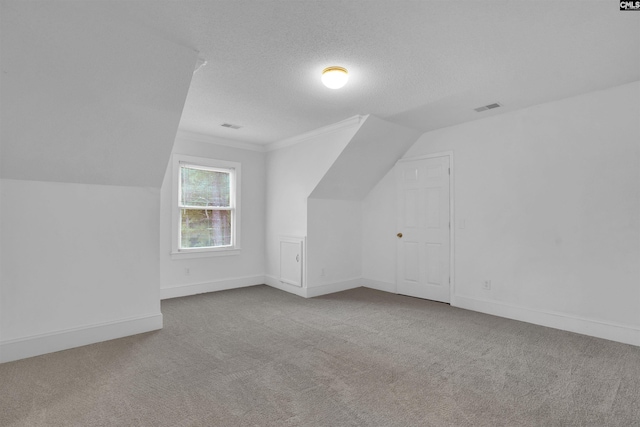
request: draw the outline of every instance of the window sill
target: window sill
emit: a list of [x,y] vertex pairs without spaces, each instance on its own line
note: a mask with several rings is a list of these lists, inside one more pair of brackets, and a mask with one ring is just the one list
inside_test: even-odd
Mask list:
[[226,256],[233,256],[240,255],[241,249],[236,247],[232,249],[224,249],[202,250],[187,251],[175,252],[171,252],[171,259],[174,260],[178,259],[201,258],[213,257]]

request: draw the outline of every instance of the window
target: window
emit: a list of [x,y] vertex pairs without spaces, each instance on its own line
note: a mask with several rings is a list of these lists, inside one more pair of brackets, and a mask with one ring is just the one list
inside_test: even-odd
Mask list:
[[173,254],[224,255],[238,253],[239,247],[239,215],[240,163],[223,161],[180,155],[174,155],[173,164],[174,177]]

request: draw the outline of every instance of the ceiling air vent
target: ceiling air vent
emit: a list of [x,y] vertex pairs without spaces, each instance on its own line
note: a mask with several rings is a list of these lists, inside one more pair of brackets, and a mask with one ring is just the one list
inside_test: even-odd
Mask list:
[[491,109],[497,108],[502,106],[501,104],[496,102],[496,103],[489,104],[484,106],[473,109],[477,112],[480,112]]
[[226,123],[224,123],[220,126],[233,129],[240,129],[241,127],[242,126]]

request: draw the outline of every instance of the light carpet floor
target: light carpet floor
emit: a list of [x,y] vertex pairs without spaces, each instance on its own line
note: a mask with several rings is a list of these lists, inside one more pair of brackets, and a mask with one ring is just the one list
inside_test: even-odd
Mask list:
[[443,304],[361,288],[307,300],[264,286],[253,287],[162,301],[165,326],[163,330],[0,365],[0,426],[486,426],[640,426],[640,348],[450,307]]

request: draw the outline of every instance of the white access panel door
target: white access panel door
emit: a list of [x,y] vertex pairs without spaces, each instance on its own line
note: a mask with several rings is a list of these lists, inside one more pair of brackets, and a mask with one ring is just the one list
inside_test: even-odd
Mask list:
[[450,157],[446,156],[404,161],[399,161],[396,166],[397,196],[397,293],[442,302],[450,302]]
[[303,269],[302,270],[303,239],[280,237],[280,282],[296,286],[302,287]]

